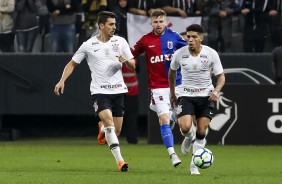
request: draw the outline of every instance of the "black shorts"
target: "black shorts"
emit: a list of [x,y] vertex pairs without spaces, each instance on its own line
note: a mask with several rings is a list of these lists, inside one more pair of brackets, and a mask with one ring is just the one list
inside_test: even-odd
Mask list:
[[186,115],[195,115],[196,119],[200,117],[207,117],[211,120],[214,116],[214,102],[207,100],[210,98],[208,97],[188,97],[182,96],[177,99],[177,104],[178,104],[177,108],[177,112],[179,112],[178,117],[180,117]]
[[125,94],[123,93],[121,94],[96,94],[92,95],[93,106],[95,111],[95,114],[98,115],[98,113],[106,109],[109,109],[112,113],[113,117],[123,117],[124,113],[124,98]]

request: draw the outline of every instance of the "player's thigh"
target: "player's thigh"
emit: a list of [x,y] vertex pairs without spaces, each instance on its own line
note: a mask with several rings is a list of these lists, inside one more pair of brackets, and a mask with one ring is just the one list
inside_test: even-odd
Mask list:
[[105,127],[112,126],[114,126],[114,122],[113,120],[112,113],[109,109],[105,109],[105,110],[100,111],[98,114],[99,117],[103,123],[104,123]]
[[150,108],[157,113],[158,117],[159,116],[163,114],[169,114],[170,110],[170,105],[169,92],[169,88],[161,88],[157,89],[152,89],[151,92],[151,99]]
[[197,121],[197,128],[199,132],[205,133],[206,129],[208,126],[210,122],[214,115],[214,102],[209,101],[208,98],[209,97],[200,97],[195,99],[196,103],[195,101],[196,106],[195,109],[195,114]]
[[115,95],[111,95],[111,99],[112,113],[114,117],[123,117],[124,113],[124,100],[125,94],[113,94]]

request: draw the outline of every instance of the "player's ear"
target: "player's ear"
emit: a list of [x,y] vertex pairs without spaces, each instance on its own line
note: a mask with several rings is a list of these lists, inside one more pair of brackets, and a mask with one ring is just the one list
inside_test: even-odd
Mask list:
[[202,42],[204,39],[204,35],[202,34],[200,34],[200,41]]

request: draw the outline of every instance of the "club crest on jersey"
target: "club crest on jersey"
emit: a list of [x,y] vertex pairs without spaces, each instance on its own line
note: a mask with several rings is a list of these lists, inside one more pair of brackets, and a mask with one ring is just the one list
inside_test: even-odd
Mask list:
[[105,48],[104,51],[105,56],[109,56],[110,55],[109,48]]
[[200,66],[204,69],[206,69],[210,66],[208,66],[208,61],[206,60],[201,61],[202,65]]
[[114,52],[118,52],[119,48],[118,50],[118,44],[114,44],[112,45],[112,49]]
[[163,96],[159,96],[159,100],[162,101],[163,101]]
[[173,42],[172,41],[168,41],[167,44],[168,49],[173,49]]
[[95,111],[96,113],[98,109],[98,105],[96,100],[93,105]]

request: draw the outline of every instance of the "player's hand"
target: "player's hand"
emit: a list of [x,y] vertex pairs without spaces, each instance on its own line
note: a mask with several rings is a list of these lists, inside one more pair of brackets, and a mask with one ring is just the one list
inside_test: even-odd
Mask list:
[[216,89],[215,88],[209,98],[210,101],[217,101],[219,96],[220,91]]
[[58,96],[59,96],[63,94],[64,92],[64,82],[60,82],[55,86],[54,93]]
[[129,61],[128,60],[125,56],[121,55],[119,56],[118,57],[118,58],[121,63],[125,63]]

